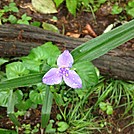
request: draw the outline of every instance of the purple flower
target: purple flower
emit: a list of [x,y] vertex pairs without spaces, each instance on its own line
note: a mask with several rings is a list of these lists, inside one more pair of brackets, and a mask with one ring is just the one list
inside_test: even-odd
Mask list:
[[68,52],[70,51],[66,50],[58,57],[57,62],[58,68],[52,68],[44,75],[42,80],[43,82],[44,83],[48,85],[52,85],[61,83],[62,82],[62,78],[66,84],[67,85],[72,88],[82,88],[82,81],[78,74],[73,70],[70,70],[70,68],[71,68],[74,61],[72,55]]

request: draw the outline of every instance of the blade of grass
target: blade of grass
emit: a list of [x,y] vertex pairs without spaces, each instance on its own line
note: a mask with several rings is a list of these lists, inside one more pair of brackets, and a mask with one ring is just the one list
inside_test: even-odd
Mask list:
[[131,21],[125,24],[114,29],[107,33],[105,33],[83,44],[76,48],[72,51],[72,54],[75,60],[75,61],[82,60],[87,60],[91,61],[103,55],[109,51],[121,45],[127,41],[133,38],[134,38],[134,20]]

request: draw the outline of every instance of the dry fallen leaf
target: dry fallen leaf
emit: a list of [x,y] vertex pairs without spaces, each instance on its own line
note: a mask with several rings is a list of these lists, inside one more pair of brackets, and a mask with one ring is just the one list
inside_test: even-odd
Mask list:
[[32,0],[32,4],[35,9],[36,10],[41,13],[47,14],[50,13],[57,13],[57,12],[54,2],[51,0]]
[[90,25],[88,23],[85,28],[88,32],[88,34],[92,36],[93,37],[97,37],[96,33],[94,31]]

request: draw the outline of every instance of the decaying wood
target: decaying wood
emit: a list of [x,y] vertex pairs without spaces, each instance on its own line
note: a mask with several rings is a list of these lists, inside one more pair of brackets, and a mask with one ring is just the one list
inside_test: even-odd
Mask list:
[[[75,48],[88,40],[86,39],[80,39],[72,38],[59,34],[47,31],[44,30],[39,28],[25,25],[1,25],[0,28],[0,57],[13,57],[17,56],[27,55],[31,49],[40,45],[48,41],[52,41],[52,42],[56,43],[61,50],[67,48],[65,49],[71,50]],[[101,73],[101,74],[110,76],[121,79],[130,80],[134,80],[134,50],[124,50],[117,48],[104,55],[93,61],[94,65],[98,67]]]

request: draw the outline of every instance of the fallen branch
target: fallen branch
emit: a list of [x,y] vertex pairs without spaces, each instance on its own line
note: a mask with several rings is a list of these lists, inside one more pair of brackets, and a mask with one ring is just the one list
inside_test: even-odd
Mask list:
[[[27,55],[31,49],[40,45],[48,41],[51,41],[57,44],[58,47],[62,50],[62,49],[66,49],[70,50],[70,51],[83,43],[87,41],[87,39],[86,38],[82,39],[78,39],[69,37],[59,34],[48,31],[46,31],[40,28],[26,25],[1,25],[0,28],[0,57],[16,57],[24,55]],[[127,80],[134,80],[134,50],[125,50],[118,48],[117,48],[104,55],[93,61],[94,65],[98,67],[101,73],[101,74],[106,75],[117,78]]]

